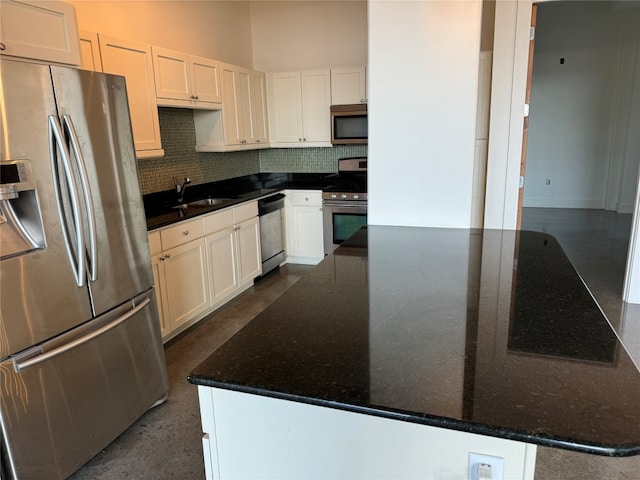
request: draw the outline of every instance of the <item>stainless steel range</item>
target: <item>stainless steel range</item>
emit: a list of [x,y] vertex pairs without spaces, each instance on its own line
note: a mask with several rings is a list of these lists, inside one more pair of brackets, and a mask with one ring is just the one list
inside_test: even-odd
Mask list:
[[367,222],[367,157],[353,157],[339,160],[339,171],[335,184],[323,189],[323,218],[324,240],[324,254],[329,254]]

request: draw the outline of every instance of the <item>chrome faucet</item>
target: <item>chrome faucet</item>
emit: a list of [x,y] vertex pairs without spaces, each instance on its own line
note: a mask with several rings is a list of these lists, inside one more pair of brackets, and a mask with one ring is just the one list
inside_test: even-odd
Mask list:
[[188,185],[191,184],[191,179],[187,177],[186,176],[183,183],[179,182],[176,177],[174,177],[175,187],[178,198],[178,203],[182,203],[184,200],[184,194]]

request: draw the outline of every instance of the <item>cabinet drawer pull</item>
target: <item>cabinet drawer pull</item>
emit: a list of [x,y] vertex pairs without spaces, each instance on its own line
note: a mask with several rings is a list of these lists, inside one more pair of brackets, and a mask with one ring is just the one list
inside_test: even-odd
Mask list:
[[189,235],[189,231],[187,230],[186,230],[181,233],[185,236],[188,236]]
[[6,45],[4,43],[0,42],[0,51],[2,51],[6,50]]

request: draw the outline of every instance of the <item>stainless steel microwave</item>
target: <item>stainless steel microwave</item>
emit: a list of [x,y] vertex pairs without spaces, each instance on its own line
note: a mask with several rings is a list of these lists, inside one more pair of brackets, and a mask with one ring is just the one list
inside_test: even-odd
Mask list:
[[355,104],[353,105],[334,105],[330,107],[331,117],[331,144],[368,144],[368,129],[367,108],[367,104]]

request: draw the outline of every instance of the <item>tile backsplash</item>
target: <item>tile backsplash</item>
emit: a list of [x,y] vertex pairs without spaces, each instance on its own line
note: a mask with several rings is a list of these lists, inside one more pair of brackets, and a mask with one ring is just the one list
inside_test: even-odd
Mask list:
[[164,157],[138,160],[139,175],[142,193],[147,194],[172,189],[174,185],[174,176],[181,180],[188,176],[196,184],[206,183],[260,172],[260,163],[257,151],[226,152],[222,153],[208,152],[195,152],[196,143],[193,111],[189,109],[169,108],[159,108],[159,115],[162,145],[165,152]]
[[298,149],[284,148],[273,148],[259,151],[260,173],[280,172],[287,173],[330,173],[337,172],[339,158],[361,156],[367,156],[367,145],[337,145],[330,148],[302,148]]
[[194,184],[199,184],[259,173],[281,172],[286,173],[328,173],[337,172],[338,158],[367,155],[367,145],[338,145],[331,148],[311,148],[289,149],[279,148],[219,153],[195,151],[195,130],[192,110],[175,108],[159,108],[159,117],[162,143],[165,153],[164,157],[138,160],[139,175],[142,193],[147,194],[172,189],[174,185],[174,176],[181,180],[189,176]]

